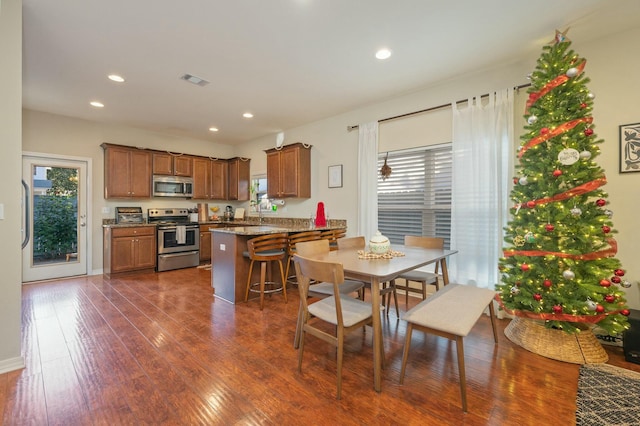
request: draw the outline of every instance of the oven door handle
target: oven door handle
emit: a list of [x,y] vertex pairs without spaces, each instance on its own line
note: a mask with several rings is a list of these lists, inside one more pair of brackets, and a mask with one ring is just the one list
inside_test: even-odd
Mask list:
[[[159,225],[158,230],[175,230],[177,226],[173,225],[169,225],[171,226],[160,226]],[[184,225],[187,231],[188,230],[195,230],[199,229],[199,225]]]
[[176,253],[165,254],[161,254],[158,256],[165,258],[170,258],[175,257],[186,256],[196,254],[197,254],[200,252],[197,250],[193,251],[189,251]]

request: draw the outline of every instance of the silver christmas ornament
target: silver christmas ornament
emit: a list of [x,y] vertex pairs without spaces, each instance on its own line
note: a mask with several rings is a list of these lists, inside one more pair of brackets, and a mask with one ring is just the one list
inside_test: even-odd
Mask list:
[[575,207],[571,209],[570,212],[573,216],[580,216],[582,212],[580,208]]
[[516,295],[520,293],[520,289],[516,286],[512,286],[510,290],[511,294]]
[[604,214],[610,219],[612,218],[613,214],[613,212],[611,210],[607,209],[605,211],[604,209]]
[[563,275],[564,278],[568,280],[572,280],[575,278],[575,274],[573,271],[569,270],[565,270],[562,275]]
[[527,122],[528,120],[528,124],[533,124],[538,121],[536,120],[538,119],[537,116],[533,115],[532,114],[529,118],[528,116]]
[[590,100],[594,100],[595,98],[595,93],[594,95],[591,91],[590,94],[589,92],[587,96]]
[[567,77],[571,77],[570,78],[574,77],[578,75],[578,69],[576,68],[569,68],[566,73]]
[[525,176],[524,176],[519,179],[519,184],[522,185],[527,185],[528,183],[527,177]]
[[585,150],[585,151],[580,152],[579,157],[584,160],[588,160],[590,159],[592,155],[590,151]]
[[623,282],[622,280],[621,286],[625,288],[630,288],[632,284],[630,281],[626,280],[624,280]]
[[588,301],[587,299],[586,305],[589,311],[595,311],[597,307],[597,304],[593,301],[589,299]]

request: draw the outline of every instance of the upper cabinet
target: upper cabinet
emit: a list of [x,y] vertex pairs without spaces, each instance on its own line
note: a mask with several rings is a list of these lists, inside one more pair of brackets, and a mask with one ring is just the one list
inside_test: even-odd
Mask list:
[[211,161],[211,189],[210,198],[216,200],[224,200],[228,199],[229,165],[228,161],[216,159]]
[[192,157],[188,155],[178,154],[174,154],[167,152],[153,152],[153,175],[159,175],[192,176],[193,172],[193,164]]
[[228,160],[228,200],[248,201],[250,197],[250,193],[249,189],[250,185],[250,161],[251,160],[237,157]]
[[238,157],[230,159],[213,159],[209,157],[186,154],[176,154],[127,146],[104,143],[100,146],[104,149],[105,198],[152,198],[152,175],[164,175],[188,177],[193,177],[193,199],[200,200],[230,200],[245,201],[249,200],[250,176],[250,160]]
[[227,200],[228,165],[227,160],[210,159],[205,157],[193,157],[193,178],[194,182],[193,189],[193,199],[202,199]]
[[267,192],[269,197],[280,198],[311,198],[311,179],[310,172],[311,146],[300,143],[295,144],[287,145],[278,150],[275,148],[265,151],[267,154]]
[[152,157],[150,152],[142,149],[108,144],[101,144],[105,154],[104,173],[104,180],[105,198],[149,198],[151,194],[152,164]]

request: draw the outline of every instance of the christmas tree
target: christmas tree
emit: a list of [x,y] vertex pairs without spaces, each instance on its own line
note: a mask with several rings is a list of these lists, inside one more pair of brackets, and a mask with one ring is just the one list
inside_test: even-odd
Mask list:
[[599,145],[604,141],[597,138],[591,113],[595,96],[587,88],[588,79],[583,72],[587,61],[570,50],[571,43],[564,33],[557,31],[554,40],[544,47],[531,78],[525,114],[526,122],[518,154],[519,162],[511,196],[515,204],[511,210],[511,218],[506,228],[504,254],[500,260],[501,282],[497,287],[502,308],[517,316],[545,321],[547,327],[574,333],[595,323],[615,336],[628,327],[625,293],[622,288],[632,285],[623,277],[625,273],[616,257],[617,247],[613,234],[612,213],[607,207],[607,193],[601,188],[606,182],[604,170],[594,161],[599,154]]

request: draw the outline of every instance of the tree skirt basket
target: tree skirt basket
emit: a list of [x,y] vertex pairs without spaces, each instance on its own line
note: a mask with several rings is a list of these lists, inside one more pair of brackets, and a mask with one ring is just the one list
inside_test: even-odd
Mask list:
[[515,317],[505,329],[504,333],[509,340],[529,351],[545,357],[570,363],[579,364],[604,363],[608,360],[608,355],[589,327],[576,334],[569,334],[564,331],[546,328],[543,322],[519,317]]

